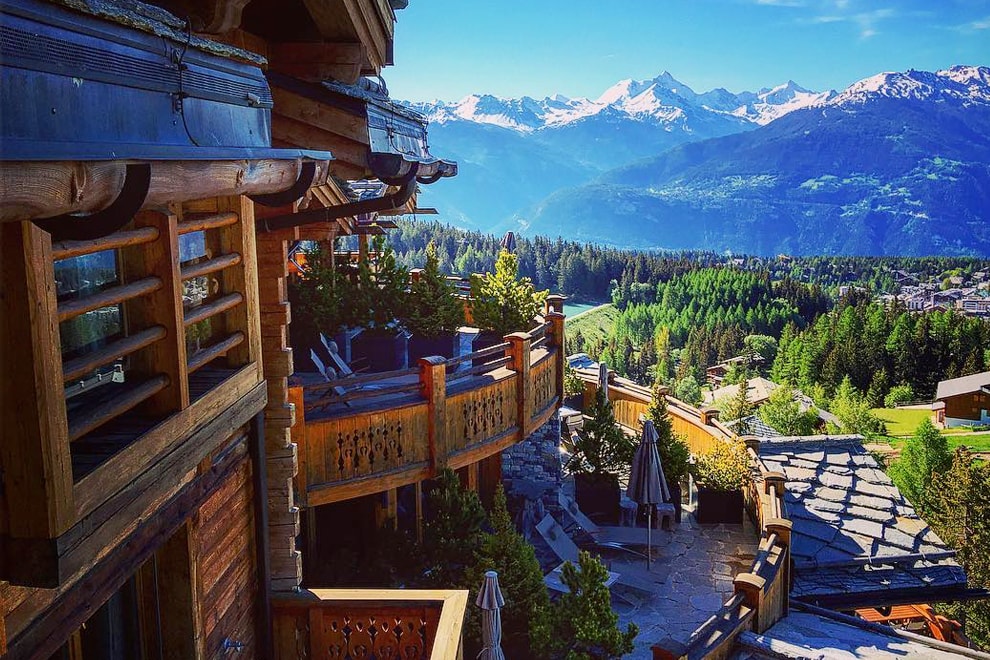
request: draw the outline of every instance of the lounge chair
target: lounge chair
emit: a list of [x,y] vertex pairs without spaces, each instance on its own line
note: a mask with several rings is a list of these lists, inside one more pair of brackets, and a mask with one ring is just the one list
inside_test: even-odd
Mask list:
[[[546,575],[544,580],[549,588],[559,591],[566,590],[558,578],[564,562],[578,563],[580,549],[551,515],[547,514],[536,526],[537,531],[561,561],[560,565]],[[607,565],[609,572],[609,587],[620,587],[638,592],[643,595],[650,595],[654,593],[655,584],[651,586],[649,582],[660,583],[666,579],[668,571],[645,573],[637,570],[635,579],[629,576],[627,567],[622,568],[627,574],[615,572]],[[640,602],[619,591],[612,589],[614,594],[634,604]],[[631,552],[626,548],[618,548]],[[644,558],[646,556],[634,553]]]
[[[597,545],[610,547],[647,544],[646,528],[619,526],[601,526],[596,524],[582,512],[575,501],[562,492],[558,492],[558,502],[566,515],[572,522],[567,528],[578,527],[589,534]],[[660,526],[667,530],[674,519],[674,504],[666,503],[657,506],[657,521],[663,520],[667,522],[667,527]]]

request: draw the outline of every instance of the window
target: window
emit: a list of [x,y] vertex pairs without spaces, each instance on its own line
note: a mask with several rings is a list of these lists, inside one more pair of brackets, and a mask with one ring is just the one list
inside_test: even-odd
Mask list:
[[[57,297],[60,305],[98,293],[106,288],[120,285],[118,257],[116,250],[106,250],[90,254],[56,261],[54,265]],[[85,312],[60,323],[61,352],[63,363],[67,362],[100,348],[125,334],[125,324],[120,303]],[[111,382],[123,382],[125,365],[122,360],[90,371],[66,384],[66,397],[70,398],[91,390],[95,387]]]

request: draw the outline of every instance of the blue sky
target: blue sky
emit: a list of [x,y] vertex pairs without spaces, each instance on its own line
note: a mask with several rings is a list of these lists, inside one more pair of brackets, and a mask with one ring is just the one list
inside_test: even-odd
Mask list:
[[881,71],[916,69],[934,70],[956,64],[990,65],[990,0],[890,0],[884,3],[861,0],[494,0],[411,0],[407,9],[397,12],[394,65],[382,71],[393,98],[412,100],[456,100],[470,93],[483,92],[509,97],[527,95],[539,98],[555,93],[593,98],[623,78],[648,79],[666,70],[699,93],[720,86],[734,92],[775,85],[790,79],[812,90],[839,89]]

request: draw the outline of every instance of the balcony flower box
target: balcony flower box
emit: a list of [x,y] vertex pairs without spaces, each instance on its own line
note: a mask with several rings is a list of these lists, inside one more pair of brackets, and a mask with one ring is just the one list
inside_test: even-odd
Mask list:
[[745,445],[739,441],[730,442],[716,441],[709,450],[701,454],[692,469],[693,474],[698,484],[698,496],[696,518],[699,523],[726,523],[741,524],[743,520],[744,503],[743,488],[751,480],[751,468],[747,451]]
[[439,356],[450,359],[456,355],[459,339],[457,333],[432,337],[413,334],[410,338],[408,346],[409,358],[409,366],[415,366],[420,358],[432,356]]
[[370,330],[366,329],[352,339],[351,346],[352,358],[354,362],[362,361],[367,367],[369,372],[381,372],[402,369],[407,366],[407,360],[409,336],[405,331],[392,329],[380,329]]

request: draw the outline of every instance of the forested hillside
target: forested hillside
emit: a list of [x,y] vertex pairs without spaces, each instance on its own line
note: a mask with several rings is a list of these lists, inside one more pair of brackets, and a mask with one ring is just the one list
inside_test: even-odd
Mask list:
[[854,293],[841,299],[835,310],[822,316],[803,332],[794,326],[784,327],[772,373],[773,380],[786,380],[807,389],[820,384],[828,394],[834,392],[846,377],[873,402],[881,402],[893,385],[909,384],[917,398],[930,399],[934,394],[938,381],[986,370],[990,337],[990,324],[984,320],[966,317],[950,311],[913,313],[902,307],[881,305],[860,294]]

